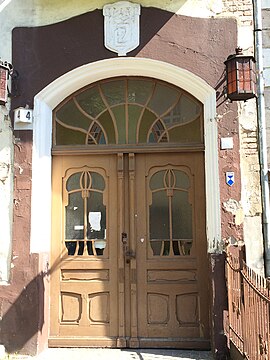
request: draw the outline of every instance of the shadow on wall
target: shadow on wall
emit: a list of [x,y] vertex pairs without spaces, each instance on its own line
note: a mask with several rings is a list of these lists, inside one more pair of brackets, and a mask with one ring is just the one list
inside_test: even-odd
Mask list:
[[221,254],[212,254],[210,259],[211,269],[212,293],[212,310],[215,315],[213,318],[212,327],[213,338],[214,338],[213,350],[215,354],[215,359],[222,360],[229,359],[229,353],[227,345],[227,340],[226,333],[228,310],[227,294],[225,270],[225,260],[226,256],[224,252]]
[[[85,64],[105,59],[119,57],[116,53],[110,51],[104,47],[104,18],[101,10],[96,10],[69,19],[61,22],[45,26],[33,27],[22,27],[14,28],[12,32],[12,49],[13,56],[12,63],[20,75],[19,83],[18,96],[12,99],[12,109],[18,107],[22,104],[27,104],[33,107],[33,100],[35,95],[47,85],[65,73]],[[155,36],[174,16],[171,12],[153,8],[142,8],[140,46],[128,54],[135,57]],[[155,52],[158,51],[155,45]]]
[[[42,272],[35,277],[23,290],[17,298],[12,304],[8,311],[4,314],[0,323],[0,343],[5,346],[6,351],[9,353],[13,353],[22,350],[29,340],[40,331],[41,331],[44,323],[44,281],[47,274]],[[32,352],[36,353],[36,347]],[[27,349],[27,353],[31,351],[31,349]]]
[[[37,344],[39,339],[37,339],[38,334],[43,332],[45,323],[44,314],[46,310],[45,307],[45,299],[49,297],[47,293],[49,277],[58,267],[60,260],[66,256],[62,253],[48,271],[39,272],[24,288],[15,301],[11,300],[7,300],[11,305],[8,310],[4,313],[0,322],[0,344],[5,346],[7,353],[14,353],[19,352],[22,354],[36,354],[37,350]],[[0,309],[3,304],[0,303]]]

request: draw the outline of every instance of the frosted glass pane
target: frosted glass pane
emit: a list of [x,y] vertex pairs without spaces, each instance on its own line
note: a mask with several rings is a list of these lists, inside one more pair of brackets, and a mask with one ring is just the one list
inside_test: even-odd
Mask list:
[[156,119],[156,115],[149,111],[150,110],[145,110],[144,114],[142,118],[140,127],[139,132],[139,143],[146,143],[147,141],[147,136],[149,131],[152,126],[152,125]]
[[192,209],[191,205],[188,201],[188,193],[183,191],[174,191],[173,195],[172,204],[172,211],[173,235],[173,239],[192,239]]
[[184,95],[182,95],[178,103],[174,108],[168,115],[164,116],[163,120],[168,128],[177,124],[184,124],[191,121],[196,119],[201,113],[202,109],[202,106],[190,98]]
[[84,237],[84,208],[82,196],[80,191],[73,193],[69,194],[69,202],[65,209],[66,209],[66,220],[65,233],[65,237],[67,240],[76,239],[83,239]]
[[156,173],[151,177],[150,184],[150,189],[152,190],[164,188],[164,179],[165,171],[160,171]]
[[137,80],[133,79],[135,80],[129,80],[128,83],[128,102],[131,103],[137,103],[143,105],[145,105],[147,101],[152,93],[154,85],[154,82],[149,80]]
[[169,232],[169,211],[168,198],[165,191],[159,191],[152,194],[152,204],[149,208],[150,216],[150,239],[170,239]]
[[177,100],[179,96],[179,92],[177,89],[166,86],[165,85],[157,84],[152,98],[148,105],[149,108],[151,109],[160,116],[161,115],[168,111],[171,106],[176,103]]
[[176,188],[188,189],[190,185],[190,183],[188,175],[181,171],[175,170],[174,173],[176,177]]
[[81,171],[80,173],[76,173],[70,176],[66,184],[66,187],[67,191],[76,190],[76,189],[80,189],[80,178],[82,174]]
[[87,118],[86,116],[81,113],[75,104],[73,100],[71,100],[67,103],[56,112],[56,117],[61,121],[66,124],[77,128],[81,128],[85,130],[88,130],[90,125],[92,121]]
[[111,106],[119,104],[124,103],[125,103],[125,85],[126,85],[124,80],[114,80],[116,81],[112,81],[102,84],[101,87],[102,91],[110,107]]
[[130,144],[135,144],[136,142],[136,137],[137,127],[138,121],[140,117],[143,110],[143,108],[139,106],[133,105],[129,105],[128,108],[128,140]]
[[93,172],[91,172],[92,185],[91,187],[92,189],[103,190],[105,189],[105,182],[103,178],[100,174]]
[[103,127],[107,135],[109,144],[114,144],[116,143],[115,132],[114,128],[113,121],[109,112],[110,111],[105,111],[98,119],[98,120]]
[[118,133],[118,143],[121,144],[125,144],[126,142],[126,122],[125,107],[124,105],[120,105],[113,108],[112,108],[116,121]]
[[197,142],[202,142],[201,125],[200,119],[198,119],[194,121],[185,125],[179,126],[168,130],[169,134],[170,142],[180,143]]
[[56,122],[56,145],[84,145],[86,140],[86,134],[79,131],[68,129],[64,127]]
[[99,93],[99,89],[97,87],[93,87],[83,92],[76,96],[77,101],[84,111],[85,111],[90,115],[94,117],[95,117],[99,114],[104,110],[105,110],[105,105]]

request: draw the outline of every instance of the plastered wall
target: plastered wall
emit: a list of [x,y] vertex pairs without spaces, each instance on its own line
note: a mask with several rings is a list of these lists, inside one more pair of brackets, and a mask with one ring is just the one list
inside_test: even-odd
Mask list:
[[[238,115],[236,120],[235,127],[239,126],[240,144],[240,165],[235,164],[228,168],[223,166],[221,160],[220,181],[224,182],[224,170],[241,170],[241,175],[237,179],[237,186],[241,186],[241,197],[235,197],[232,191],[226,191],[222,202],[222,211],[232,224],[234,231],[239,236],[231,236],[229,228],[223,229],[223,237],[224,245],[245,242],[249,261],[254,268],[261,270],[263,266],[262,258],[261,213],[260,196],[259,173],[256,139],[256,119],[255,104],[252,100],[243,105],[238,105]],[[0,56],[3,60],[12,61],[12,46],[11,41],[13,28],[23,26],[37,26],[55,23],[95,9],[101,9],[108,1],[68,0],[55,1],[51,0],[44,1],[38,0],[5,0],[0,3],[0,20],[1,26],[0,39],[1,43]],[[159,8],[183,15],[197,17],[232,17],[238,20],[238,45],[242,46],[247,54],[253,50],[252,21],[252,0],[241,1],[221,0],[145,0],[140,2],[142,6]],[[9,170],[7,180],[1,182],[0,194],[5,199],[0,205],[0,212],[8,220],[4,222],[3,229],[0,234],[0,241],[2,252],[0,256],[0,272],[3,280],[8,280],[8,269],[7,265],[10,254],[12,206],[13,199],[12,192],[12,175],[14,166],[12,162],[13,140],[9,119],[3,115],[0,115],[0,127],[2,131],[5,145],[3,151],[0,147],[0,164],[6,164]],[[218,137],[234,136],[224,128]],[[226,107],[224,107],[224,113],[220,113],[218,120],[221,124],[226,115]],[[252,245],[256,238],[257,252],[252,251]],[[226,158],[230,157],[229,153],[222,152],[221,157]],[[234,145],[238,145],[237,138]],[[243,237],[241,227],[245,233]]]
[[1,226],[0,237],[0,283],[9,279],[10,262],[11,252],[12,224],[12,211],[13,203],[12,205],[13,183],[13,169],[12,165],[13,155],[12,156],[13,148],[13,136],[10,119],[6,108],[0,106],[0,212]]

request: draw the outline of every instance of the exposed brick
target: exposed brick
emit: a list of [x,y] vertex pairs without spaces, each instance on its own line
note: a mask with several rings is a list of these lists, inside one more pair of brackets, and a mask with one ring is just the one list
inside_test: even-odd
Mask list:
[[223,0],[223,15],[234,16],[236,17],[241,25],[250,26],[252,25],[253,21],[253,11],[252,0],[242,0],[235,1],[227,0]]

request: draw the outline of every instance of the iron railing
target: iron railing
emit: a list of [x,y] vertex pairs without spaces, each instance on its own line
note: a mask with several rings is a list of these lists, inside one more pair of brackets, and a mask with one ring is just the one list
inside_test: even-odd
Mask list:
[[246,359],[253,360],[270,360],[270,281],[257,274],[246,265],[240,253],[236,254],[229,253],[227,256],[227,275],[228,297],[228,312],[229,316],[228,337],[230,341]]

